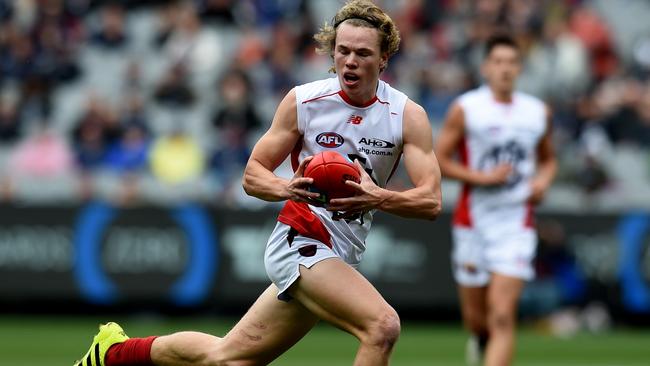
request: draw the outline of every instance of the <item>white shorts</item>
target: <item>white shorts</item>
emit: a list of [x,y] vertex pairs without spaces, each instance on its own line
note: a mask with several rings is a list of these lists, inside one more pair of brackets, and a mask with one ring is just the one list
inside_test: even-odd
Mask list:
[[310,268],[317,263],[328,258],[341,258],[333,250],[323,243],[314,239],[305,237],[300,235],[288,225],[278,222],[268,241],[265,253],[265,269],[270,279],[276,286],[279,290],[278,295],[278,299],[287,301],[291,299],[290,295],[286,291],[300,276],[299,268],[301,265],[307,268]]
[[492,225],[482,229],[454,226],[453,233],[452,265],[455,279],[460,285],[472,287],[482,287],[489,283],[491,272],[518,278],[528,281],[534,279],[534,270],[532,264],[537,244],[537,236],[534,228],[524,227],[515,229],[511,227],[495,227],[498,225]]

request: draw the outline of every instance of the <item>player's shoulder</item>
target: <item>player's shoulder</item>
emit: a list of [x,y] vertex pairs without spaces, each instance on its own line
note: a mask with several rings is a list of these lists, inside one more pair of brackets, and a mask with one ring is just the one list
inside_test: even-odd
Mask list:
[[521,103],[524,107],[528,107],[538,109],[542,111],[546,112],[547,106],[545,102],[539,98],[531,94],[520,91],[515,92],[515,99],[517,103]]
[[404,117],[408,114],[407,106],[410,100],[408,96],[403,92],[393,87],[388,83],[380,79],[378,85],[376,97],[379,102],[385,105],[389,106],[391,114]]
[[296,99],[300,103],[335,94],[341,89],[337,78],[335,77],[318,80],[299,85],[295,87]]
[[429,120],[425,109],[419,104],[412,100],[407,98],[405,102],[404,109],[404,115],[403,120],[405,129],[414,129],[421,130],[421,128],[425,126],[430,127]]
[[423,106],[421,105],[409,98],[407,98],[405,102],[405,104],[404,111],[405,115],[415,116],[419,118],[423,116],[426,117],[427,113]]
[[461,94],[457,99],[457,104],[462,107],[468,107],[474,105],[478,103],[484,103],[485,101],[490,99],[490,93],[487,87],[481,86],[474,89],[472,89]]
[[405,100],[409,98],[405,93],[393,87],[387,82],[380,79],[377,90],[378,97],[386,99],[390,98],[393,99],[397,98]]

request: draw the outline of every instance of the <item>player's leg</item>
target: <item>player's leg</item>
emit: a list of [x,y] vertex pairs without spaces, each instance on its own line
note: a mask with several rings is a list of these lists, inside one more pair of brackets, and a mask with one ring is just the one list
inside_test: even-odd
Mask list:
[[466,361],[468,365],[478,365],[482,360],[489,336],[487,324],[487,286],[465,286],[461,284],[458,288],[461,311],[464,326],[471,334],[466,346]]
[[312,312],[321,318],[359,338],[360,344],[354,363],[355,366],[374,366],[387,365],[391,352],[400,334],[400,322],[397,313],[383,298],[379,293],[359,272],[338,258],[330,258],[319,262],[310,268],[300,266],[300,277],[289,289],[290,294]]
[[485,365],[490,366],[511,365],[514,353],[516,324],[518,303],[525,281],[532,279],[534,275],[532,263],[537,243],[536,233],[531,228],[523,227],[519,224],[519,220],[505,221],[502,227],[494,226],[491,231],[487,231],[485,240],[489,242],[486,252],[486,260],[491,276],[487,296],[488,315],[487,320],[490,337],[485,354]]
[[317,322],[318,318],[297,301],[285,302],[277,299],[277,288],[272,284],[257,300],[243,317],[225,337],[221,338],[198,332],[181,332],[157,338],[152,345],[151,358],[155,365],[166,366],[189,365],[265,365],[269,363],[301,339]]
[[518,302],[525,282],[522,279],[494,273],[491,278],[487,296],[487,303],[488,313],[487,322],[490,336],[485,355],[485,366],[503,366],[510,365],[513,357],[515,342],[515,334]]
[[471,334],[466,346],[466,361],[468,365],[480,365],[489,335],[487,324],[487,286],[491,275],[486,269],[484,256],[485,244],[482,238],[476,229],[468,227],[453,227],[453,240],[452,261],[454,278],[458,285],[459,298],[464,326]]
[[266,365],[304,336],[319,319],[297,301],[287,303],[277,299],[277,288],[272,284],[258,299],[244,316],[224,338],[198,332],[182,332],[160,337],[134,338],[129,339],[118,324],[112,323],[102,325],[89,350],[75,365],[83,366],[184,365]]
[[487,331],[487,286],[474,287],[459,285],[458,287],[463,323],[466,329],[476,336],[486,335]]
[[300,266],[300,277],[289,290],[294,299],[287,303],[277,300],[277,290],[271,288],[266,291],[236,326],[223,339],[204,334],[184,332],[156,339],[152,348],[152,357],[156,365],[166,366],[186,364],[197,365],[263,365],[273,360],[301,338],[318,321],[315,315],[355,335],[361,342],[354,365],[387,365],[390,354],[399,334],[400,328],[398,315],[362,275],[339,259],[330,258],[313,265],[310,269]]

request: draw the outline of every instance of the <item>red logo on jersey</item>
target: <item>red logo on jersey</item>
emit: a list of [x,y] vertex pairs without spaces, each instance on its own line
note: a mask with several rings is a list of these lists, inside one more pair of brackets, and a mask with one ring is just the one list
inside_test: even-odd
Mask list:
[[357,125],[361,124],[363,117],[356,115],[353,114],[348,118],[347,123],[351,123],[352,124]]

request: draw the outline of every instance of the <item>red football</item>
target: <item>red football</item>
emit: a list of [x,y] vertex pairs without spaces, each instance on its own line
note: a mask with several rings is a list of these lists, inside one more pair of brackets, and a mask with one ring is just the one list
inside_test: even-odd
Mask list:
[[327,202],[331,199],[349,197],[355,195],[356,189],[344,183],[349,180],[360,183],[360,175],[357,166],[345,157],[337,152],[333,151],[325,151],[315,155],[306,167],[303,176],[313,178],[313,183],[309,190],[321,193],[321,197],[317,200]]

